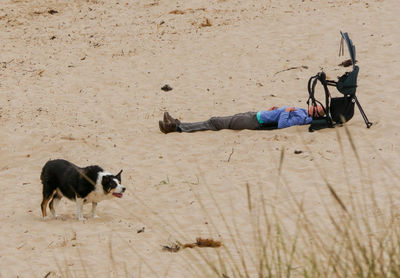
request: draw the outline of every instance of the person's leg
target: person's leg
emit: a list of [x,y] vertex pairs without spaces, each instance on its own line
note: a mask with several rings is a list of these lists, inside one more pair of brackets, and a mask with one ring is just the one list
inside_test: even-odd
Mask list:
[[237,130],[247,129],[254,130],[259,129],[260,125],[257,118],[257,113],[255,112],[245,112],[247,113],[242,113],[234,115],[231,120],[230,124],[228,128],[230,129]]
[[206,121],[201,122],[189,123],[180,123],[177,128],[177,132],[193,132],[198,131],[211,130],[215,131],[223,129],[231,129],[235,130],[250,129],[254,130],[259,128],[259,124],[256,116],[256,112],[245,112],[247,113],[242,113],[231,116],[221,117],[213,117]]
[[[177,131],[180,132],[192,132],[210,130],[218,130],[213,124],[211,121],[213,118],[210,119],[206,121],[189,123],[188,122],[179,124],[177,127]],[[219,122],[223,122],[222,118],[221,120],[220,118]]]

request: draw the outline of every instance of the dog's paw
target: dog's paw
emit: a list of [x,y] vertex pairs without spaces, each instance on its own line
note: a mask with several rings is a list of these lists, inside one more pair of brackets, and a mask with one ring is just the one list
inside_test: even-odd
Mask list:
[[77,218],[79,219],[77,220],[81,221],[85,221],[86,219],[86,218],[82,216]]
[[95,214],[91,216],[93,217],[91,218],[95,219],[100,218],[97,214]]

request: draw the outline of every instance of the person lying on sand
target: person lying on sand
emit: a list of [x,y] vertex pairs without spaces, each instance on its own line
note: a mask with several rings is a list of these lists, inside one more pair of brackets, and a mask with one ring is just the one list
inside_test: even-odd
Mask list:
[[263,110],[256,112],[249,112],[236,114],[232,116],[220,117],[212,117],[205,121],[189,123],[188,122],[184,123],[170,116],[168,112],[165,112],[163,120],[159,122],[160,131],[166,134],[172,132],[194,132],[198,131],[211,130],[215,131],[223,129],[241,130],[245,129],[256,130],[262,129],[266,126],[276,125],[279,129],[297,125],[301,125],[310,124],[312,120],[312,115],[319,116],[324,116],[324,110],[322,106],[318,105],[315,107],[311,106],[307,111],[301,108],[286,106],[279,108],[274,106],[267,110]]

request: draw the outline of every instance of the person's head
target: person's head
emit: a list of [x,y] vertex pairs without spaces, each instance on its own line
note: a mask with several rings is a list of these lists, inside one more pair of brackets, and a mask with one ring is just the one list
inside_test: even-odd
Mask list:
[[308,112],[309,116],[314,117],[324,116],[325,114],[324,109],[321,105],[317,104],[316,106],[311,105],[308,110]]

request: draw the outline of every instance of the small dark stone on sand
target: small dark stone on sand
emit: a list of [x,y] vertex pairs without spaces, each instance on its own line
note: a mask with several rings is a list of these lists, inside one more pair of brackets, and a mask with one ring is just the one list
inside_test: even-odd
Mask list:
[[303,152],[300,150],[295,150],[294,153],[297,154],[301,154]]
[[161,90],[166,91],[171,91],[172,89],[172,87],[171,87],[167,84],[165,85],[162,87],[161,86]]

